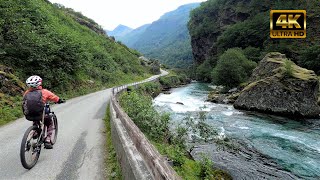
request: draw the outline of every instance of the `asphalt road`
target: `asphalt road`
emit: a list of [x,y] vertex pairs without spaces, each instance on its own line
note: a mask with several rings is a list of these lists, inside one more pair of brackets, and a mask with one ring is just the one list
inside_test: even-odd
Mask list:
[[[22,118],[0,128],[0,179],[9,180],[17,179],[30,180],[40,179],[43,180],[50,179],[67,180],[78,179],[95,180],[104,179],[105,166],[104,161],[105,155],[104,151],[105,147],[105,132],[103,119],[105,114],[107,104],[111,94],[111,89],[105,90],[68,100],[66,103],[52,106],[52,110],[56,113],[59,124],[59,130],[57,142],[52,150],[42,149],[40,157],[36,166],[29,170],[24,169],[20,161],[20,145],[23,135],[26,130],[32,123]],[[157,78],[154,76],[148,80]],[[162,71],[163,75],[168,72]]]

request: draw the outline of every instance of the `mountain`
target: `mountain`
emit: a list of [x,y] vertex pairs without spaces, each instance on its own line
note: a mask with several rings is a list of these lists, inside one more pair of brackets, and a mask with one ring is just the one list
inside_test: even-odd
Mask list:
[[[320,12],[319,0],[302,1],[288,0],[268,1],[270,0],[208,0],[192,11],[188,27],[191,37],[193,56],[198,67],[197,72],[198,79],[212,79],[212,71],[222,54],[231,48],[241,48],[249,60],[258,61],[269,52],[279,52],[287,55],[287,57],[302,67],[313,70],[320,75],[320,35],[318,32]],[[307,12],[307,39],[270,39],[270,9],[305,9]]]
[[187,27],[187,23],[189,20],[189,14],[191,10],[199,6],[201,3],[193,3],[178,7],[176,10],[169,12],[160,17],[160,19],[156,21],[149,25],[145,25],[134,30],[129,33],[123,37],[119,38],[119,40],[128,46],[137,50],[142,53],[147,57],[157,59],[162,63],[174,67],[186,67],[191,65],[193,61],[191,47],[190,42],[190,38]]
[[0,125],[21,116],[21,107],[22,93],[26,88],[24,83],[27,78],[32,75],[38,75],[42,77],[44,87],[64,97],[70,97],[79,95],[135,80],[143,78],[150,73],[150,67],[139,58],[141,54],[134,50],[114,41],[114,39],[107,36],[101,26],[90,19],[77,12],[58,4],[53,4],[48,1],[38,0],[1,0],[0,5],[1,9],[0,14],[0,119]]
[[133,48],[134,43],[138,41],[140,37],[146,30],[150,25],[151,24],[146,24],[144,25],[139,27],[135,29],[123,36],[117,37],[116,39],[122,42],[126,45],[131,48]]
[[107,33],[109,36],[113,36],[118,40],[119,37],[122,37],[126,35],[132,31],[133,29],[124,25],[120,25],[122,24],[118,25],[115,29],[111,31],[107,31]]

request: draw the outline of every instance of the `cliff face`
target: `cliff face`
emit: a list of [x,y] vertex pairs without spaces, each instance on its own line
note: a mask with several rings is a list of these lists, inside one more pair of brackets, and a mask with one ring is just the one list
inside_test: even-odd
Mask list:
[[320,113],[320,106],[317,104],[319,87],[319,82],[314,72],[300,67],[295,64],[286,58],[284,54],[276,53],[269,53],[260,62],[257,68],[253,72],[249,85],[243,89],[238,98],[234,104],[234,108],[249,110],[255,110],[268,113],[297,117],[314,117],[318,118]]
[[[254,13],[254,9],[246,8],[246,5],[251,5],[250,0],[224,0],[214,1],[210,0],[202,4],[201,7],[194,10],[191,14],[191,18],[188,25],[189,30],[191,37],[191,43],[194,57],[195,61],[199,64],[203,63],[205,60],[217,54],[217,41],[219,36],[229,27],[237,22],[241,22],[249,18],[252,13]],[[265,9],[264,2],[261,2],[262,7],[261,5],[260,10]]]
[[[209,0],[202,3],[200,7],[192,11],[188,27],[191,38],[191,44],[195,61],[199,65],[208,60],[212,66],[207,68],[212,68],[220,55],[227,49],[237,47],[244,49],[251,47],[257,48],[257,57],[268,52],[272,52],[277,51],[285,54],[296,63],[303,67],[317,71],[318,66],[314,64],[319,61],[312,57],[312,52],[316,50],[307,50],[320,45],[320,35],[317,29],[319,25],[320,7],[317,0],[304,1],[284,0],[275,1],[261,0]],[[307,39],[270,39],[269,35],[270,27],[269,23],[270,19],[269,13],[271,9],[305,9],[307,12]]]

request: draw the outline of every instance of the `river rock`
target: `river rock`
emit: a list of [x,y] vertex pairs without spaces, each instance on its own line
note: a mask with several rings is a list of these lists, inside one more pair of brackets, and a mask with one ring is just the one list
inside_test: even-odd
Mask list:
[[176,104],[185,105],[181,102],[176,102]]
[[234,107],[238,109],[253,110],[286,116],[301,117],[314,117],[318,118],[320,113],[320,108],[317,102],[318,98],[317,96],[319,89],[319,82],[316,75],[313,71],[302,68],[287,59],[285,55],[280,53],[269,53],[260,61],[258,65],[254,70],[250,80],[250,84],[243,89],[234,104]]

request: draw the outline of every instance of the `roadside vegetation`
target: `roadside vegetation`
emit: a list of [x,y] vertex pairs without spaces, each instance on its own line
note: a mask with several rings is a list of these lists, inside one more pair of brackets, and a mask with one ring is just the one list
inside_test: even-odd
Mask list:
[[196,161],[191,158],[188,152],[187,143],[187,133],[191,130],[196,133],[204,140],[209,140],[214,133],[215,135],[215,130],[209,125],[205,123],[205,119],[200,114],[197,120],[190,119],[173,129],[171,127],[170,115],[165,113],[161,114],[156,111],[152,105],[152,95],[161,87],[161,83],[145,83],[137,89],[130,88],[130,90],[121,94],[119,99],[121,106],[129,116],[146,136],[151,141],[161,154],[167,157],[172,163],[174,168],[183,179],[232,179],[226,172],[213,168],[212,162],[204,155],[201,161]]
[[111,134],[110,114],[110,104],[108,104],[104,121],[105,121],[106,135],[106,156],[105,160],[106,166],[106,179],[115,180],[121,180],[122,178],[122,174],[120,165],[117,159],[116,152],[113,145]]
[[103,89],[144,79],[159,71],[159,64],[139,59],[140,53],[116,42],[105,34],[103,29],[96,23],[92,20],[73,10],[57,4],[53,4],[48,1],[36,0],[18,0],[14,1],[4,0],[0,2],[0,104],[0,126],[22,116],[21,107],[21,97],[26,89],[24,81],[31,75],[40,75],[43,79],[43,87],[52,91],[63,98],[70,98],[86,94]]

